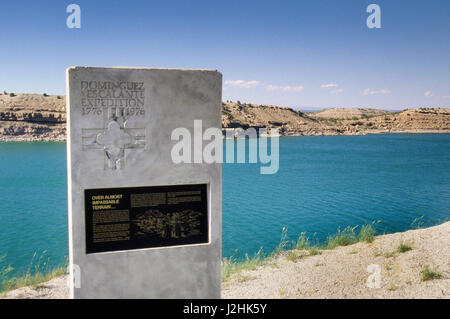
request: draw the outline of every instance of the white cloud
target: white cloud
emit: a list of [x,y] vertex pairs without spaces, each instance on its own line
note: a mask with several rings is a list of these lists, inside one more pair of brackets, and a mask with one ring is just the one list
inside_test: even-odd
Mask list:
[[225,81],[225,85],[224,89],[227,89],[229,87],[235,87],[249,89],[247,88],[252,88],[260,86],[264,87],[268,91],[272,91],[293,92],[297,92],[301,91],[305,88],[304,87],[300,85],[296,86],[280,86],[268,84],[267,85],[259,81],[255,80],[250,81],[240,80],[227,80],[229,81]]
[[338,94],[343,92],[345,90],[341,89],[336,89],[329,92],[332,94]]
[[333,88],[338,86],[339,85],[332,83],[328,83],[330,84],[323,84],[319,87],[322,88]]
[[429,90],[428,90],[423,94],[427,97],[431,97],[434,96],[434,93]]
[[265,88],[269,91],[274,91],[293,92],[298,92],[303,90],[305,88],[302,86],[283,86],[269,85]]
[[389,94],[390,92],[390,91],[386,89],[376,90],[372,90],[368,88],[367,88],[363,90],[363,94],[366,95],[370,95],[383,94],[381,95]]
[[233,86],[241,88],[251,88],[262,85],[262,83],[258,81],[254,80],[250,81],[238,80],[227,80],[229,81],[225,81],[225,85]]

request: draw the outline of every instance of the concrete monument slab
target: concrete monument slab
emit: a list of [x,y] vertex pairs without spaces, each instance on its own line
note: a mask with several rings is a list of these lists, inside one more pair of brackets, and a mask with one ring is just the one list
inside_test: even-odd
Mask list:
[[173,130],[182,127],[194,133],[194,121],[201,120],[203,128],[221,128],[221,75],[218,71],[139,68],[72,67],[67,70],[68,154],[69,246],[69,260],[72,278],[76,279],[71,291],[72,298],[220,298],[222,181],[220,163],[173,163],[171,156]]

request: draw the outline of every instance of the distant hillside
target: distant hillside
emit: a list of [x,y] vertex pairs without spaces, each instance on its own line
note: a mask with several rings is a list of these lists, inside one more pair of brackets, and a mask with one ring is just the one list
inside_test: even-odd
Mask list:
[[[281,135],[286,136],[341,135],[360,135],[372,133],[406,132],[411,133],[433,132],[438,133],[450,133],[450,109],[442,108],[428,108],[409,110],[393,113],[387,111],[368,109],[353,109],[347,108],[326,110],[313,113],[305,113],[285,107],[228,102],[223,104],[222,117],[222,125],[224,129],[232,130],[238,127],[247,128],[251,127],[258,128],[262,127],[273,128],[278,128]],[[66,134],[65,124],[66,120],[64,96],[52,96],[33,94],[0,94],[0,141],[60,141],[65,140]]]
[[[444,108],[430,108],[414,109],[393,113],[381,110],[365,109],[334,109],[317,112],[316,115],[309,113],[305,113],[284,107],[233,103],[227,102],[223,104],[222,119],[222,126],[226,128],[243,127],[277,127],[283,136],[339,135],[356,135],[397,132],[412,133],[450,133],[450,109]],[[317,113],[324,113],[330,111],[327,117],[317,116]]]
[[417,133],[438,130],[436,131],[450,132],[450,109],[446,108],[420,108],[418,109],[411,109],[393,113],[378,116],[370,118],[366,118],[350,121],[343,121],[340,123],[359,127],[369,133],[373,130],[387,130],[390,132],[406,132]]
[[66,119],[65,106],[65,96],[47,96],[35,94],[3,94],[0,95],[0,141],[15,140],[21,141],[24,140],[30,141],[34,140],[39,141],[58,141],[65,140],[66,131],[65,126]]
[[278,128],[282,135],[335,135],[339,134],[336,127],[326,122],[320,121],[301,112],[285,107],[272,106],[248,104],[241,104],[228,102],[223,104],[222,115],[222,124],[223,128],[230,128],[241,127],[245,128],[252,127],[257,127]]
[[353,108],[334,108],[311,113],[309,115],[312,117],[317,118],[340,119],[357,119],[366,117],[370,117],[382,115],[390,113],[388,111],[375,109]]

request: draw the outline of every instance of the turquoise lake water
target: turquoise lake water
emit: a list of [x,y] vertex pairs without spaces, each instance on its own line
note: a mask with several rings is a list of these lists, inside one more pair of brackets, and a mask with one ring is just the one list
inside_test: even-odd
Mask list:
[[[247,252],[253,255],[262,245],[267,252],[272,251],[279,243],[282,227],[287,227],[289,238],[293,240],[302,232],[307,232],[321,240],[341,227],[352,226],[381,219],[377,226],[378,233],[402,231],[413,228],[412,222],[418,218],[421,226],[430,226],[449,220],[450,214],[450,134],[389,134],[383,135],[315,137],[292,137],[280,139],[280,169],[276,175],[259,175],[260,164],[223,164],[223,255],[241,257]],[[10,264],[14,269],[13,274],[25,271],[36,252],[33,263],[49,261],[50,266],[61,264],[67,259],[67,212],[65,143],[0,143],[0,256],[7,256],[0,263],[0,269]]]

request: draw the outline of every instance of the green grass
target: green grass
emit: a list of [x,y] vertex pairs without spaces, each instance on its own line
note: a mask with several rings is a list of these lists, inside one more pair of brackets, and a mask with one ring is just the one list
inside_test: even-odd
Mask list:
[[[9,265],[0,271],[0,293],[4,293],[8,291],[27,286],[34,287],[41,283],[48,281],[56,277],[63,275],[67,273],[67,263],[56,267],[49,266],[49,259],[45,255],[46,251],[45,251],[36,259],[37,254],[35,252],[25,272],[15,276],[9,276],[14,269]],[[4,262],[5,256],[0,256],[0,262]]]
[[289,297],[288,290],[285,288],[279,288],[278,290],[280,298],[285,299]]
[[384,257],[387,258],[392,258],[395,254],[395,252],[388,252],[384,254]]
[[[352,227],[348,227],[343,230],[338,229],[336,234],[328,236],[326,242],[313,244],[310,239],[305,233],[301,233],[297,241],[292,243],[288,239],[287,228],[283,228],[279,244],[273,252],[268,254],[264,253],[262,248],[251,258],[247,253],[244,260],[236,260],[232,258],[223,258],[222,265],[222,281],[226,282],[233,274],[237,274],[245,270],[253,270],[267,263],[270,259],[283,251],[294,249],[299,250],[307,250],[310,256],[318,255],[322,249],[332,249],[336,247],[349,245],[360,241],[367,242],[371,242],[375,236],[374,223],[362,225],[359,234],[356,230],[358,226]],[[13,277],[8,276],[14,269],[10,266],[5,267],[0,273],[0,293],[26,286],[34,287],[41,283],[45,282],[59,276],[66,274],[67,264],[52,268],[49,265],[49,259],[45,257],[45,250],[36,261],[36,253],[35,253],[25,273]],[[298,260],[300,256],[294,252],[287,252],[286,258],[294,262]],[[4,260],[4,256],[0,258],[0,263]]]
[[[343,230],[338,229],[336,233],[328,236],[324,243],[318,243],[313,244],[305,232],[301,233],[296,242],[289,242],[287,233],[288,229],[283,227],[280,242],[273,252],[268,254],[264,254],[262,248],[251,258],[246,253],[245,260],[235,260],[232,258],[225,258],[222,262],[222,281],[225,282],[233,275],[245,270],[254,270],[258,267],[267,263],[273,257],[279,254],[283,251],[290,250],[304,250],[308,251],[310,256],[321,254],[320,250],[333,249],[339,246],[345,246],[353,244],[357,242],[372,242],[376,233],[374,228],[375,222],[368,224],[362,225],[359,232],[356,231],[360,226],[348,227]],[[296,253],[292,251],[287,251],[285,258],[290,261],[295,262],[301,257]]]
[[222,282],[226,282],[233,274],[237,274],[245,270],[254,270],[258,267],[265,264],[274,256],[280,253],[285,250],[289,247],[289,241],[287,238],[287,228],[283,227],[281,236],[279,244],[273,252],[269,254],[265,254],[262,246],[259,250],[255,255],[251,257],[246,253],[244,260],[234,260],[233,257],[228,258],[224,258],[222,262]]
[[309,250],[311,246],[311,244],[309,238],[310,237],[307,237],[305,232],[302,232],[299,237],[296,243],[295,249],[300,250]]
[[428,265],[425,265],[425,266],[422,272],[421,273],[421,280],[423,281],[427,281],[441,278],[442,276],[441,274],[436,271],[431,270]]
[[359,233],[357,232],[358,226],[351,227],[349,226],[342,230],[339,227],[336,234],[328,236],[326,243],[326,249],[333,249],[339,246],[347,246],[359,242],[363,242],[370,243],[373,241],[376,234],[375,227],[375,223],[379,223],[380,221],[374,222],[369,224],[365,224],[360,227]]
[[375,222],[370,223],[372,224],[366,224],[362,226],[361,225],[361,229],[358,235],[358,238],[360,242],[364,242],[369,243],[373,242],[376,233],[374,225]]
[[305,232],[302,232],[298,238],[296,243],[295,244],[295,249],[298,250],[304,250],[308,251],[310,256],[312,256],[320,254],[319,246],[317,245],[312,244],[309,238],[306,234]]
[[42,272],[31,274],[33,275],[27,274],[20,276],[15,277],[5,280],[3,280],[1,284],[0,292],[5,292],[27,286],[36,287],[37,285],[63,275],[67,273],[67,269],[65,266],[61,266],[55,268],[49,272],[42,273]]
[[254,270],[258,267],[266,263],[270,256],[264,255],[261,247],[260,250],[251,258],[247,253],[245,259],[241,261],[237,261],[232,258],[224,258],[222,262],[222,281],[224,282],[228,280],[233,274],[239,273],[245,270]]
[[397,248],[397,252],[402,253],[412,250],[413,248],[409,245],[403,242],[401,242]]
[[358,226],[352,227],[349,226],[342,230],[339,227],[336,234],[330,235],[327,237],[326,246],[327,249],[333,249],[339,246],[347,246],[358,242],[359,240],[357,234],[355,230]]
[[287,260],[295,263],[296,262],[302,257],[298,255],[298,254],[293,251],[290,251],[286,253],[286,258]]
[[285,227],[283,227],[281,237],[280,242],[276,249],[275,250],[275,254],[278,254],[284,250],[286,250],[289,245],[289,242],[287,232],[289,230]]
[[397,287],[393,284],[387,289],[390,291],[396,291],[397,289]]
[[422,217],[415,218],[411,224],[411,229],[420,229],[424,227],[424,216],[420,216]]

